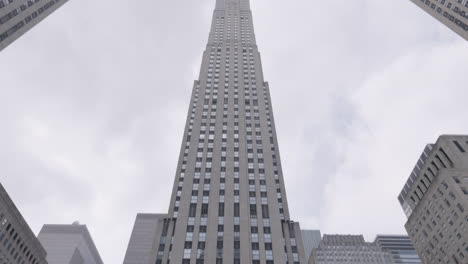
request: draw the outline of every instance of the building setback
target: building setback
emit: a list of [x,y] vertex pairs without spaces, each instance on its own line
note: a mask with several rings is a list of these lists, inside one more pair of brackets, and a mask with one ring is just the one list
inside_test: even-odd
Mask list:
[[0,51],[5,48],[53,12],[66,2],[69,0],[0,0]]
[[205,264],[258,264],[306,263],[299,224],[290,220],[268,83],[264,81],[260,56],[256,43],[249,0],[217,0],[208,41],[203,57],[199,79],[194,84],[168,215],[158,232],[157,242],[153,250],[154,255],[150,263]]
[[450,136],[446,135],[439,137],[436,144],[427,145],[398,198],[400,203],[408,218],[405,227],[420,257],[425,264],[438,263],[446,263],[463,264],[468,263],[468,156],[468,136]]
[[395,264],[421,264],[421,261],[409,237],[404,235],[378,235],[374,242],[376,244],[383,250],[390,253],[393,259]]
[[46,257],[46,252],[39,242],[34,234],[9,196],[1,184],[0,185],[0,263],[5,264],[47,264]]
[[362,235],[324,235],[324,236],[318,248],[312,250],[312,254],[309,260],[309,264],[357,264],[355,263],[364,264],[394,264],[392,257],[389,253],[384,251],[374,243],[367,243]]
[[313,249],[318,248],[319,245],[321,241],[321,234],[319,230],[301,230],[301,233],[303,241],[304,250],[306,259],[309,259],[311,255]]
[[146,264],[150,263],[154,246],[160,243],[156,241],[156,237],[159,237],[162,230],[164,225],[168,218],[167,214],[138,214],[136,218],[133,230],[130,239],[127,251],[124,260],[123,264]]
[[44,225],[39,233],[38,238],[45,249],[47,253],[47,260],[48,264],[103,264],[102,260],[87,228],[86,225],[81,225],[76,222],[71,225]]
[[432,16],[438,20],[458,34],[466,40],[468,40],[468,0],[410,0],[413,2]]

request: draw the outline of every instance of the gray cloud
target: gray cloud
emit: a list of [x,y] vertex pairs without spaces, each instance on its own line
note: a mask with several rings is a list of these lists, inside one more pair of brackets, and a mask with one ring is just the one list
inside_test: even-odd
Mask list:
[[[0,54],[1,91],[0,102],[0,170],[1,180],[36,233],[44,223],[70,223],[77,219],[87,224],[106,263],[122,263],[135,215],[139,212],[163,212],[167,210],[193,80],[197,78],[202,52],[206,44],[214,1],[177,1],[73,0]],[[291,214],[303,227],[320,228],[325,232],[364,233],[370,239],[377,233],[403,233],[404,216],[395,198],[424,145],[443,133],[464,133],[468,128],[461,121],[468,109],[460,98],[466,98],[466,74],[462,71],[468,55],[464,41],[406,0],[391,2],[370,0],[350,1],[305,1],[254,0],[252,4],[255,26],[266,78],[270,83]]]

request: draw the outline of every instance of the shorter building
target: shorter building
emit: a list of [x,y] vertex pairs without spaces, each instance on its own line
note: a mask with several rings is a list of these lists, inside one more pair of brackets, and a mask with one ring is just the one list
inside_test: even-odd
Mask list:
[[427,145],[398,198],[401,205],[408,218],[405,227],[421,259],[425,264],[438,263],[468,264],[468,136],[450,136],[446,135],[440,137],[435,144]]
[[468,0],[410,0],[436,19],[464,38],[466,40],[468,40]]
[[37,237],[47,252],[47,258],[48,264],[104,264],[86,226],[87,225],[80,225],[77,221],[71,225],[44,225]]
[[301,232],[303,243],[305,254],[306,259],[309,259],[311,255],[313,249],[318,248],[321,240],[321,235],[320,230],[301,230]]
[[28,0],[0,0],[0,51],[2,50],[21,36],[40,22],[69,0],[34,0],[36,1]]
[[[148,264],[153,263],[152,260],[156,258],[153,252],[158,252],[159,241],[156,241],[161,234],[164,226],[167,222],[168,214],[138,214],[136,218],[133,230],[130,239],[123,264]],[[165,244],[165,241],[161,242]]]
[[374,243],[379,246],[382,250],[390,253],[393,259],[395,264],[420,264],[422,263],[409,237],[405,235],[378,235],[375,240]]
[[46,252],[43,248],[19,211],[1,184],[0,185],[0,264],[47,264],[46,257]]
[[364,264],[394,264],[392,257],[389,253],[383,251],[374,243],[367,243],[362,235],[324,235],[324,236],[318,248],[312,250],[312,254],[309,260],[309,264],[357,264],[355,263]]

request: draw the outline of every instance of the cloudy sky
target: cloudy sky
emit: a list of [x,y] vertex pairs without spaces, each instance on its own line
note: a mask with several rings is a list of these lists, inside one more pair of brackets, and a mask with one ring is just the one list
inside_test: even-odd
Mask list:
[[[0,54],[0,180],[36,234],[44,223],[72,223],[75,219],[87,224],[105,263],[122,263],[135,216],[139,212],[162,213],[167,211],[193,80],[197,78],[202,54],[207,40],[214,0],[189,0],[173,1],[151,0],[70,0],[67,4]],[[407,0],[386,1],[382,0],[327,1],[311,0],[252,0],[257,39],[262,58],[266,80],[270,83],[291,215],[305,228],[321,229],[322,233],[364,234],[369,241],[380,233],[404,233],[405,217],[397,201],[397,196],[425,145],[435,141],[440,134],[466,134],[468,130],[467,75],[468,43]]]

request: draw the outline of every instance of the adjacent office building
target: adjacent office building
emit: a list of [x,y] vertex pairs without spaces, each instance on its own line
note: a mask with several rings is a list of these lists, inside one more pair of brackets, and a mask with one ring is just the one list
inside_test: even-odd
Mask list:
[[160,233],[163,229],[163,227],[168,220],[168,214],[138,214],[136,218],[133,230],[130,239],[127,251],[124,260],[123,264],[146,264],[151,263],[151,259],[153,250],[159,243],[155,238],[160,237]]
[[47,252],[47,260],[48,264],[103,264],[103,263],[90,234],[86,226],[76,222],[70,225],[44,225],[37,237]]
[[0,51],[2,50],[49,15],[62,5],[69,0],[0,0]]
[[46,257],[46,252],[39,242],[34,234],[1,184],[0,185],[0,264],[47,264]]
[[410,0],[413,2],[435,18],[444,24],[455,32],[461,36],[466,40],[468,40],[468,0]]
[[378,235],[375,240],[374,243],[379,246],[382,250],[390,253],[392,257],[395,264],[420,264],[422,263],[409,237],[405,235]]
[[468,262],[468,136],[441,136],[435,144],[428,145],[423,152],[398,198],[400,203],[408,218],[405,226],[416,249],[423,262],[427,264],[436,263],[445,263],[464,264]]
[[161,225],[157,225],[157,242],[154,248],[155,253],[150,263],[205,264],[261,264],[306,263],[299,224],[294,222],[290,218],[268,83],[264,81],[260,56],[256,43],[249,0],[217,0],[206,50],[203,55],[200,76],[194,83],[168,215]]
[[379,263],[384,264],[394,264],[392,257],[389,252],[383,251],[376,243],[367,243],[362,235],[324,235],[324,236],[318,248],[312,250],[312,254],[309,260],[309,264],[353,264],[357,263],[362,264],[375,264]]
[[301,232],[303,243],[305,255],[306,259],[309,259],[311,255],[313,249],[318,248],[319,245],[321,241],[321,234],[319,230],[301,230]]

